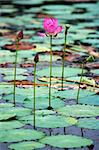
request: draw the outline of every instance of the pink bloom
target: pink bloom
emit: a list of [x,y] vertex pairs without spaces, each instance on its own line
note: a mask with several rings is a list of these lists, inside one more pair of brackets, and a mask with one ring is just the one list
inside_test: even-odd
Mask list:
[[38,35],[42,37],[45,37],[46,35],[47,34],[43,33],[38,32]]
[[43,25],[45,30],[46,34],[50,35],[55,36],[59,33],[62,32],[62,26],[58,26],[58,20],[54,18],[45,18],[44,21]]

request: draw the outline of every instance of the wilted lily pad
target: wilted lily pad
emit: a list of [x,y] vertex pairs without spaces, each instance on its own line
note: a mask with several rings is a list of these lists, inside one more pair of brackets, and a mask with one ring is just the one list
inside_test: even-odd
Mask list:
[[30,140],[34,140],[39,139],[43,137],[44,137],[44,133],[34,130],[26,129],[12,129],[14,130],[2,131],[0,133],[0,142],[16,142],[26,140],[26,141]]
[[77,123],[77,126],[81,128],[93,129],[97,129],[98,131],[99,127],[99,119],[93,118],[81,118],[83,119],[79,119]]
[[13,144],[12,144],[8,147],[13,150],[23,150],[21,149],[28,150],[35,150],[36,149],[45,147],[45,144],[43,144],[38,142],[32,141],[28,141],[30,142],[24,142]]
[[50,145],[54,147],[63,148],[79,148],[83,146],[83,147],[88,146],[94,143],[93,142],[91,139],[83,138],[79,136],[71,135],[58,135],[56,136],[49,136],[42,139],[39,141],[42,143]]
[[99,114],[99,108],[97,106],[83,105],[72,105],[70,106],[68,105],[62,108],[59,108],[57,111],[59,114],[67,116],[78,117],[85,117],[98,116]]

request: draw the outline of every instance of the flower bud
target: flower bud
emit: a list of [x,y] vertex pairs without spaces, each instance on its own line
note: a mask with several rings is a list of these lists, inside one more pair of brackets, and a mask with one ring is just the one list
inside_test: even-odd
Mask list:
[[37,53],[34,58],[34,62],[37,63],[39,62],[39,55]]
[[19,42],[22,38],[23,40],[23,30],[22,30],[19,32],[18,33],[16,37]]
[[88,62],[93,62],[95,58],[93,58],[95,57],[91,55],[85,60]]

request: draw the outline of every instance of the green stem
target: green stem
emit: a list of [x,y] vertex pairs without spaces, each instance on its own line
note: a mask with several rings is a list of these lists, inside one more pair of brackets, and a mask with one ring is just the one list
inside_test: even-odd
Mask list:
[[49,110],[51,107],[51,83],[52,71],[52,36],[50,36],[50,79],[49,92]]
[[64,43],[63,53],[62,60],[62,80],[61,87],[63,91],[63,87],[64,75],[64,63],[65,51],[66,47],[67,35],[67,30],[68,30],[66,26],[65,31],[65,35],[64,40],[65,38]]
[[82,70],[81,74],[80,81],[77,94],[77,105],[78,103],[80,90],[80,87],[83,75],[84,68],[84,64],[82,64]]
[[35,127],[36,121],[35,117],[36,113],[35,115],[36,107],[36,88],[35,90],[36,84],[36,62],[34,65],[34,95],[33,108],[33,125],[35,130]]
[[18,44],[20,43],[16,42],[16,50],[15,59],[14,72],[14,88],[13,101],[14,106],[15,108],[16,100],[16,69],[17,63],[18,51],[19,45]]

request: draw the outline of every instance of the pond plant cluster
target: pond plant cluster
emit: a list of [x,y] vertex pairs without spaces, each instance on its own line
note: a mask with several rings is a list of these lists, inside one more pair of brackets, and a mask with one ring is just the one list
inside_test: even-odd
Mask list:
[[2,3],[0,21],[0,96],[0,150],[31,150],[35,149],[46,150],[65,150],[69,149],[71,150],[75,149],[80,150],[98,150],[99,148],[99,93],[99,38],[99,18],[98,9],[99,3],[98,1],[83,3],[85,2],[80,3],[71,1],[66,2],[64,1],[46,1],[42,0],[34,1],[36,0],[25,1],[13,0],[8,4]]

